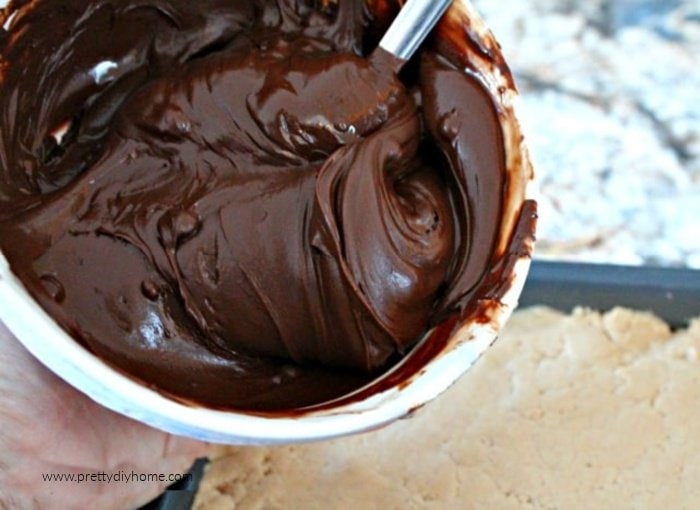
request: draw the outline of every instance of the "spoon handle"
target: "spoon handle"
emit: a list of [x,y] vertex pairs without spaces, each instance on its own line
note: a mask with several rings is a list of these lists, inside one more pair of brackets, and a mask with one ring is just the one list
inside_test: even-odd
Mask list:
[[404,61],[409,60],[451,4],[453,0],[407,0],[397,16],[380,42],[380,47]]

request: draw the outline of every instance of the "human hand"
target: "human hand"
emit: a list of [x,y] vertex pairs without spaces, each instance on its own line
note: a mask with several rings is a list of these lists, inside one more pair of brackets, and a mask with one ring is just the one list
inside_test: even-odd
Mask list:
[[[160,482],[126,481],[106,481],[106,476],[116,473],[164,474],[166,479],[171,475],[184,473],[196,458],[207,454],[207,444],[173,436],[148,427],[100,406],[50,372],[31,356],[0,322],[0,509],[73,508],[121,509],[138,507],[152,499],[174,480]],[[102,481],[58,481],[45,479],[49,474],[83,475],[88,477],[95,472]]]

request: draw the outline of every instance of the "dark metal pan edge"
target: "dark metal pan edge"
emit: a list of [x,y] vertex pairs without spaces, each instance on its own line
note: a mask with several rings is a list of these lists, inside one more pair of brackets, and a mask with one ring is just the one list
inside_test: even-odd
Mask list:
[[666,321],[674,328],[685,327],[690,319],[700,316],[700,271],[689,269],[620,266],[613,265],[534,261],[531,268],[525,288],[520,299],[520,308],[538,305],[546,305],[568,313],[578,306],[604,311],[620,306],[643,311],[650,311]]

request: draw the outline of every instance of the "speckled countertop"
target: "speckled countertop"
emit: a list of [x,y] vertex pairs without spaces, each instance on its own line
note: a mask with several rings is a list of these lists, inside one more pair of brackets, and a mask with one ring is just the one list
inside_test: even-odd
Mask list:
[[536,166],[541,218],[539,227],[537,257],[580,261],[700,267],[700,0],[509,0],[505,1],[473,0],[501,43],[522,92],[522,119]]

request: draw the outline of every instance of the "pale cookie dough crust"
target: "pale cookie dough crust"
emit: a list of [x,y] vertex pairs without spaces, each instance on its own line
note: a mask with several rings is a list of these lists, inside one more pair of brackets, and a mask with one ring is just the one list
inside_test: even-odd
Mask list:
[[688,329],[674,334],[664,322],[649,314],[618,309],[603,315],[582,308],[567,316],[544,307],[517,312],[499,339],[470,372],[449,391],[412,418],[370,434],[323,443],[292,447],[223,449],[209,467],[194,506],[195,510],[212,509],[378,509],[559,509],[692,509],[700,503],[700,319],[691,322]]

